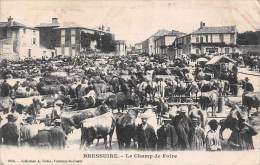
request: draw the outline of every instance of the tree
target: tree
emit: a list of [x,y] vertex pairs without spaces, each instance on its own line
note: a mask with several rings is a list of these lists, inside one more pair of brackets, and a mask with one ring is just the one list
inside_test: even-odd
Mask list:
[[242,33],[238,33],[237,38],[237,44],[242,45],[256,45],[260,44],[260,31],[255,32],[249,31]]

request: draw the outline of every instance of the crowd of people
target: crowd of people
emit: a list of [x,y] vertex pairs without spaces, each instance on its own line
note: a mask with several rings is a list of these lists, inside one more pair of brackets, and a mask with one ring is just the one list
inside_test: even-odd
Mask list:
[[[25,145],[45,147],[65,148],[68,134],[74,129],[82,127],[81,122],[90,118],[102,115],[110,111],[114,112],[114,119],[116,123],[118,116],[123,115],[129,107],[138,107],[144,109],[149,105],[154,106],[153,111],[156,115],[159,126],[154,126],[149,123],[150,116],[145,113],[139,113],[142,122],[138,125],[134,125],[133,141],[138,150],[196,150],[219,151],[223,149],[238,150],[248,150],[254,148],[252,137],[258,133],[250,124],[243,106],[238,106],[234,102],[228,117],[220,121],[213,119],[205,123],[207,115],[203,115],[203,107],[210,107],[208,98],[212,96],[202,95],[216,90],[217,96],[237,95],[235,84],[239,84],[236,68],[229,71],[231,78],[222,80],[218,77],[214,77],[214,73],[206,72],[207,68],[198,65],[194,68],[190,67],[187,59],[179,59],[173,62],[156,59],[131,57],[118,58],[114,57],[107,58],[105,64],[96,64],[96,58],[55,59],[48,61],[31,61],[31,70],[35,71],[33,75],[29,76],[24,80],[19,80],[14,83],[9,82],[15,78],[22,78],[22,74],[13,74],[14,70],[19,68],[24,63],[8,63],[13,69],[4,71],[1,76],[5,79],[1,82],[0,94],[1,98],[0,139],[1,144],[10,145]],[[252,84],[247,77],[242,83],[245,94],[255,91]],[[227,143],[220,136],[225,128],[230,128],[232,132]],[[190,103],[189,107],[185,105],[170,108],[170,102],[179,103]],[[32,103],[26,105],[18,99],[31,98]],[[115,124],[123,124],[123,130],[128,123],[128,119]],[[175,115],[169,113],[175,108]],[[198,114],[191,112],[199,110]],[[205,100],[197,97],[204,96]],[[74,112],[79,113],[74,116]]]

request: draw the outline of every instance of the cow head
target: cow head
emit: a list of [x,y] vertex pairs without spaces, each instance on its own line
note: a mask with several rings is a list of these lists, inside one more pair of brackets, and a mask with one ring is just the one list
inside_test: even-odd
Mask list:
[[66,118],[62,118],[62,120],[61,125],[66,135],[68,135],[68,134],[73,132],[74,126],[74,122],[71,120]]

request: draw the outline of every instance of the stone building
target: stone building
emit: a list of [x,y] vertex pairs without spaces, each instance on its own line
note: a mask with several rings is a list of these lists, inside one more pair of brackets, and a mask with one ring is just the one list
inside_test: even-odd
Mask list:
[[6,59],[9,60],[23,60],[29,58],[34,58],[32,59],[41,58],[42,54],[41,50],[39,46],[39,33],[38,29],[30,27],[16,21],[11,17],[9,17],[7,21],[8,22],[0,22],[0,60]]

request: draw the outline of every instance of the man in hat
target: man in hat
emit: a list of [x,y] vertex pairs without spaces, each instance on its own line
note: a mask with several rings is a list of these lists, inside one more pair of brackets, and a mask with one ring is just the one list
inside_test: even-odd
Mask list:
[[54,121],[55,119],[59,119],[62,111],[63,106],[63,102],[60,100],[58,100],[54,102],[53,109],[51,113],[51,121]]
[[18,129],[17,124],[16,126],[15,122],[17,119],[17,117],[16,116],[12,114],[8,114],[7,119],[8,121],[9,122],[4,125],[3,124],[2,131],[3,143],[7,145],[18,145],[19,132]]
[[10,93],[11,87],[7,82],[6,78],[1,85],[1,88],[0,93],[1,91],[0,96],[3,97],[8,97]]
[[51,146],[55,148],[61,149],[65,148],[66,142],[66,136],[64,132],[61,127],[61,119],[56,119],[54,122],[54,127],[50,129],[49,134],[49,141]]
[[171,120],[169,116],[169,114],[166,114],[162,116],[163,125],[157,130],[158,141],[157,145],[157,149],[160,150],[176,150],[178,146],[178,136],[174,126],[171,124]]
[[186,107],[181,107],[179,113],[175,118],[174,121],[173,120],[178,136],[178,148],[181,150],[185,150],[190,149],[189,135],[192,127],[192,124],[190,118],[188,118],[186,114],[187,114],[188,108]]
[[136,137],[138,145],[138,149],[143,150],[155,150],[156,148],[157,139],[154,128],[149,124],[148,125],[147,121],[149,117],[147,114],[142,114],[144,115],[141,115],[142,124],[140,124],[137,128],[136,133]]
[[254,88],[251,82],[249,82],[249,78],[247,76],[245,79],[244,89],[244,93],[253,92],[254,90]]
[[189,138],[191,149],[192,150],[204,150],[205,139],[205,135],[204,130],[200,127],[200,123],[198,118],[196,117],[195,117],[191,119],[192,121],[192,127],[190,133]]
[[29,144],[30,146],[31,142],[31,141],[34,135],[32,134],[34,134],[33,131],[33,126],[32,126],[34,119],[32,116],[28,116],[25,120],[26,122],[21,128],[20,138],[21,142],[21,144]]
[[218,121],[214,119],[210,120],[208,124],[210,128],[211,129],[207,132],[206,139],[206,150],[209,151],[220,151],[222,149],[221,144],[219,137],[219,133],[217,131],[218,125]]
[[232,130],[232,132],[228,141],[230,145],[232,150],[253,150],[254,148],[252,136],[253,136],[257,135],[257,131],[249,124],[246,121],[246,116],[242,115],[241,118],[240,120],[239,118],[239,125],[238,129],[236,129]]

